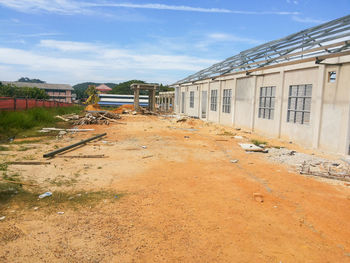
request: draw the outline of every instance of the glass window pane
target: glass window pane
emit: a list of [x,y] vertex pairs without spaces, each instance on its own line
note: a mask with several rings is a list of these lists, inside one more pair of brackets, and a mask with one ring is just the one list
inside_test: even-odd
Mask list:
[[308,112],[304,112],[304,123],[307,124],[310,122],[310,113]]

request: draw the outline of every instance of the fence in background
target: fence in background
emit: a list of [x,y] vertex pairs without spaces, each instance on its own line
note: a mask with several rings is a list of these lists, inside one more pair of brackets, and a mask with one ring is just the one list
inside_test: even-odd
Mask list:
[[30,99],[24,98],[4,97],[0,97],[0,111],[5,110],[24,110],[37,107],[64,107],[71,106],[74,104],[72,103],[60,102],[56,101],[48,100]]

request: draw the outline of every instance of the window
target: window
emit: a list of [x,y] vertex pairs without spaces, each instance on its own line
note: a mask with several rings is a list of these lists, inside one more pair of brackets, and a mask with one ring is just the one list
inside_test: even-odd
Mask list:
[[223,92],[223,100],[222,111],[225,113],[230,113],[231,105],[231,98],[232,90],[230,89],[224,89]]
[[302,124],[308,124],[310,121],[311,100],[312,90],[312,85],[294,85],[289,87],[289,92],[288,105],[287,122],[290,122]]
[[272,86],[270,87],[262,87],[260,88],[259,107],[259,112],[258,116],[259,118],[270,119],[274,119],[274,115],[275,97],[275,93],[276,87]]
[[211,99],[210,110],[212,111],[216,111],[217,109],[217,90],[211,90]]
[[190,91],[190,108],[194,108],[194,91]]
[[328,82],[331,83],[335,83],[336,81],[336,71],[331,71],[329,72],[328,73]]

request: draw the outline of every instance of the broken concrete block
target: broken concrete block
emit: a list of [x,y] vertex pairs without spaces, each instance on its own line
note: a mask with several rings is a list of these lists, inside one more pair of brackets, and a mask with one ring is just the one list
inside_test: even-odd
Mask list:
[[241,147],[242,148],[246,151],[259,152],[263,152],[264,150],[264,149],[260,147],[253,144],[245,143],[239,143],[239,144]]

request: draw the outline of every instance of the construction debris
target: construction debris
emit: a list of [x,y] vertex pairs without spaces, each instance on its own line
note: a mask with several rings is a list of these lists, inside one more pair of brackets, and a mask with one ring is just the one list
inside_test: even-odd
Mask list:
[[108,134],[106,133],[102,133],[104,134],[97,135],[92,137],[85,140],[83,140],[77,143],[64,147],[54,151],[48,153],[43,155],[44,158],[53,157],[57,154],[65,151],[76,147],[84,144],[91,141],[102,137]]
[[268,158],[279,163],[284,163],[295,167],[296,170],[301,174],[314,176],[343,181],[350,182],[350,165],[345,158],[337,161],[332,161],[312,155],[298,152],[284,148],[276,149],[278,148],[270,148],[267,157]]
[[46,192],[43,194],[39,195],[39,199],[43,199],[43,198],[52,196],[52,192]]
[[67,158],[71,159],[76,158],[106,158],[109,156],[105,156],[104,154],[100,155],[81,155],[71,156],[59,155],[55,157],[63,158]]
[[81,132],[94,131],[94,129],[81,129],[75,128],[69,129],[53,128],[42,128],[42,130],[40,132],[58,131],[73,132]]
[[115,113],[106,111],[107,112],[87,112],[84,117],[79,118],[76,122],[75,120],[74,125],[79,125],[98,124],[102,124],[109,125],[110,123],[111,122],[120,123],[115,120],[120,119],[121,119],[120,115]]
[[233,159],[229,161],[232,163],[237,163],[239,161],[237,159]]
[[139,107],[139,112],[140,110],[141,114],[146,115],[159,115],[158,113],[154,112],[142,107]]
[[77,120],[79,119],[79,115],[75,114],[68,114],[66,115],[61,116],[59,115],[55,116],[55,117],[65,121],[76,120]]
[[341,170],[334,168],[338,166],[340,166],[332,164],[326,162],[320,163],[316,166],[309,163],[309,164],[305,161],[304,161],[300,169],[300,174],[310,175],[315,176],[343,181],[350,182],[350,175],[349,168],[346,170]]
[[179,122],[186,122],[188,118],[189,117],[183,116],[185,117],[180,117],[176,120],[177,124]]
[[245,151],[250,152],[265,152],[265,153],[268,151],[260,147],[253,144],[245,143],[239,143],[239,144]]
[[153,155],[150,155],[142,157],[142,159],[150,158],[154,156]]

